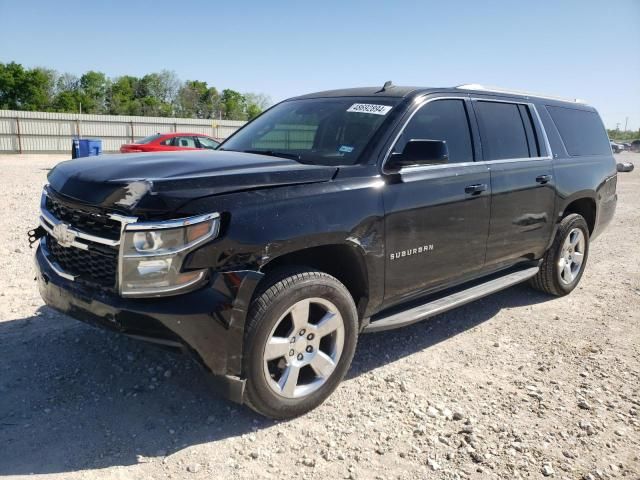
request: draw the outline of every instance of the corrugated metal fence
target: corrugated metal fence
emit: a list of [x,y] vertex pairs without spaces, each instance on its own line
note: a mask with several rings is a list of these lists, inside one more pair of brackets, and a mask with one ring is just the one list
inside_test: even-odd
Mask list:
[[180,131],[192,133],[200,133],[223,139],[229,136],[245,123],[241,121],[152,117],[77,114],[0,110],[0,153],[57,152],[68,153],[71,149],[71,140],[76,137],[102,139],[103,152],[118,151],[121,144],[131,142],[159,132],[164,133]]

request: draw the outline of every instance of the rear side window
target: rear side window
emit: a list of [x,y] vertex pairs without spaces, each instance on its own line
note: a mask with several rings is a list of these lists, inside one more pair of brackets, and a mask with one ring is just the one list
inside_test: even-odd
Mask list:
[[482,101],[477,101],[475,105],[483,148],[484,160],[493,160],[526,158],[538,156],[538,149],[531,122],[530,114],[526,106],[511,103]]
[[175,136],[173,145],[176,146],[186,148],[196,148],[196,146],[195,139],[192,137],[188,137],[184,136],[186,137],[176,137]]
[[569,155],[574,156],[603,155],[607,155],[611,153],[611,149],[608,138],[600,118],[596,112],[563,107],[548,106],[546,107],[552,118],[558,130]]
[[473,162],[473,151],[468,118],[463,100],[436,100],[425,105],[412,117],[394,147],[394,152],[402,152],[407,141],[413,139],[441,140],[446,142],[449,152],[449,163]]

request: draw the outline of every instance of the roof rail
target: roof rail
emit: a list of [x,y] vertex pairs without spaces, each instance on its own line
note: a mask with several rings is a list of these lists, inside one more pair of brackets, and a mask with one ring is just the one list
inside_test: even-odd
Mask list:
[[518,95],[539,98],[557,100],[567,102],[586,104],[586,101],[578,98],[572,99],[554,96],[535,93],[524,91],[513,90],[496,87],[490,87],[479,84],[463,84],[455,87],[456,89],[467,90],[476,90],[497,93]]

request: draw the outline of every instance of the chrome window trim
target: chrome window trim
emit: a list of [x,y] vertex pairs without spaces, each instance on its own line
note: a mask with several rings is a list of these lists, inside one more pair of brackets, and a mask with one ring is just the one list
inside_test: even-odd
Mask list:
[[[463,96],[444,96],[440,97],[428,98],[422,101],[403,124],[387,151],[383,160],[381,170],[383,174],[388,174],[392,173],[385,170],[385,166],[388,161],[394,146],[415,114],[419,111],[426,105],[432,102],[440,100],[459,100],[482,101],[502,103],[508,103],[516,105],[526,105],[533,113],[541,130],[545,148],[548,155],[535,157],[524,157],[481,161],[463,162],[406,167],[401,169],[399,173],[409,173],[423,171],[461,167],[480,165],[487,165],[527,161],[533,161],[552,160],[553,156],[547,134],[535,104],[528,102],[512,100],[508,100]],[[473,133],[470,127],[470,133],[473,143]]]
[[584,104],[588,103],[585,100],[577,98],[572,99],[563,97],[555,96],[532,92],[515,90],[501,88],[499,87],[485,86],[481,84],[464,84],[453,87],[460,90],[480,91],[489,93],[493,93],[509,95],[513,95],[558,101],[570,103]]

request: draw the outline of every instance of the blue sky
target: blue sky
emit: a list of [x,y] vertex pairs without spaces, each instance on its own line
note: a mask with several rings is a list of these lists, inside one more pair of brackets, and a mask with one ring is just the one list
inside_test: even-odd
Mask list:
[[340,87],[378,85],[389,79],[400,85],[449,86],[464,83],[480,83],[586,99],[600,111],[609,129],[629,118],[629,128],[640,129],[640,0],[422,1],[354,2],[344,1],[177,1],[28,1],[0,0],[0,62],[16,61],[27,66],[44,66],[77,74],[93,68],[114,76],[125,74],[141,75],[163,69],[173,70],[183,79],[201,79],[217,87],[266,93],[275,101],[302,93]]

